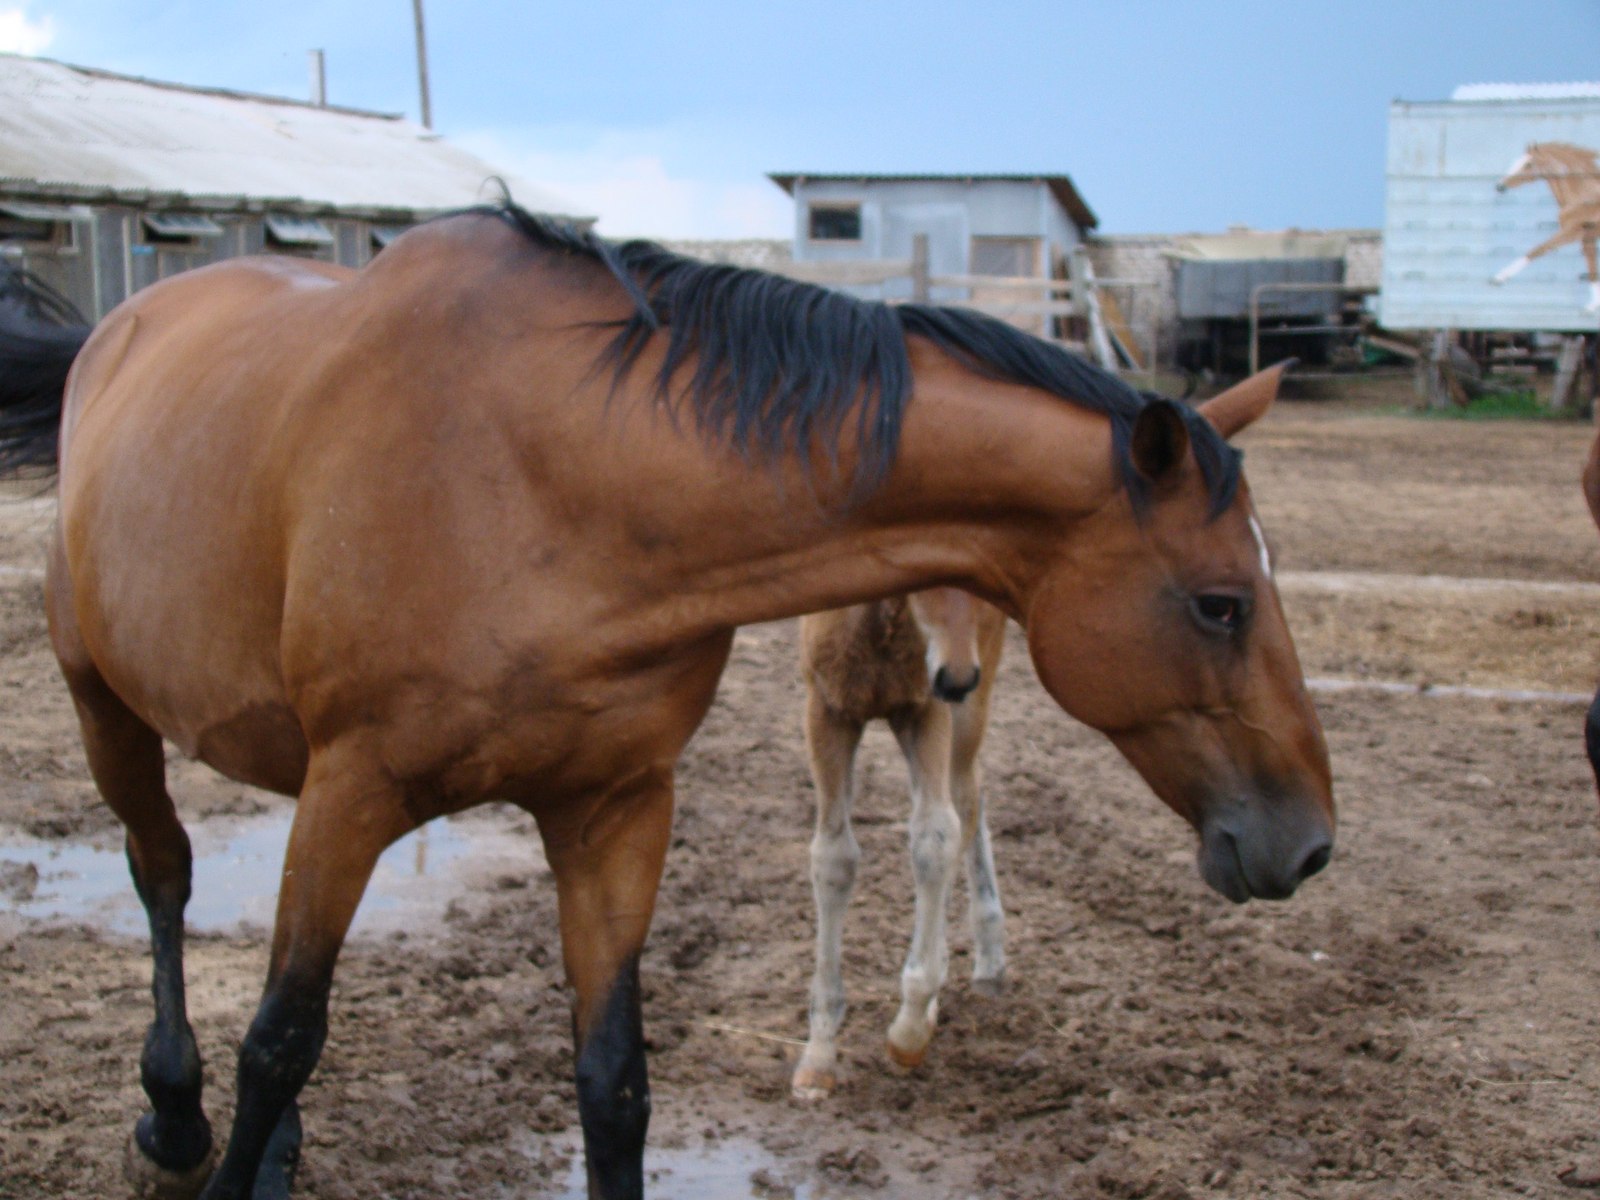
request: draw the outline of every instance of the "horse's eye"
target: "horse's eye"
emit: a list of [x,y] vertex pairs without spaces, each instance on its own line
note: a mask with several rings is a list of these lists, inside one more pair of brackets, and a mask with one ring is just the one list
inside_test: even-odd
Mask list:
[[1248,601],[1243,597],[1220,593],[1197,594],[1192,601],[1192,610],[1199,624],[1206,631],[1232,635],[1242,627],[1248,611]]

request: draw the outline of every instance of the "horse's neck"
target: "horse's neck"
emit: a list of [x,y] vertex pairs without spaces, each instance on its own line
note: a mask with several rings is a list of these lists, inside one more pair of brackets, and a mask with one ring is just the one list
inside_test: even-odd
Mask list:
[[720,485],[717,502],[729,504],[725,535],[681,564],[681,573],[663,592],[662,603],[691,611],[704,624],[729,626],[793,616],[941,584],[964,585],[1016,615],[1046,554],[1042,539],[1055,539],[1074,514],[1094,511],[1112,490],[1107,421],[1044,393],[988,382],[955,367],[942,354],[914,353],[915,393],[906,410],[897,460],[887,480],[865,503],[841,509],[839,494],[816,501],[803,482],[776,488],[758,467],[737,484]]
[[1600,199],[1600,180],[1594,160],[1588,158],[1552,156],[1534,165],[1536,177],[1544,179],[1549,185],[1558,205],[1563,208]]

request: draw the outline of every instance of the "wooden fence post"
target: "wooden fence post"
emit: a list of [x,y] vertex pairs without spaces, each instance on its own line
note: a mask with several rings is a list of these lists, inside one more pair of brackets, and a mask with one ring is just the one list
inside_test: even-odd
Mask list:
[[912,290],[912,302],[919,304],[928,304],[930,299],[929,236],[925,233],[915,233],[912,239],[911,278]]

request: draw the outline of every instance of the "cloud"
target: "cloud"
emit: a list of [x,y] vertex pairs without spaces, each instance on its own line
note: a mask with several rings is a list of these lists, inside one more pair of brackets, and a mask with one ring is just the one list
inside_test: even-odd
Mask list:
[[30,19],[25,10],[19,7],[0,8],[0,52],[18,53],[25,55],[36,55],[45,49],[55,40],[55,28],[53,20],[47,16],[35,21]]
[[489,130],[451,138],[499,169],[567,199],[571,212],[598,217],[597,231],[608,237],[697,238],[788,238],[793,230],[792,201],[757,171],[748,180],[705,178],[675,171],[661,154],[638,149],[635,135],[601,135],[574,149],[531,149],[525,144],[538,135],[519,133],[507,136]]

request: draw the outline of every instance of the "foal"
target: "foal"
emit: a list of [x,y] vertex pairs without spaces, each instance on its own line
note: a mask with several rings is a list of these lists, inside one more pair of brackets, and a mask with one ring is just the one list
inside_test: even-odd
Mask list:
[[801,617],[802,667],[807,689],[806,734],[817,798],[816,831],[811,845],[812,879],[817,908],[816,964],[811,995],[809,1039],[791,1082],[797,1098],[818,1100],[836,1087],[836,1037],[846,1007],[840,965],[841,932],[860,853],[850,827],[854,757],[867,722],[886,718],[908,762],[912,800],[909,835],[916,896],[913,938],[901,976],[902,1005],[888,1032],[888,1053],[907,1068],[921,1063],[936,1022],[938,992],[947,974],[946,903],[957,858],[965,850],[976,989],[997,994],[1004,972],[1003,918],[975,764],[987,723],[989,699],[1004,644],[1005,616],[998,610],[956,589],[940,588]]

